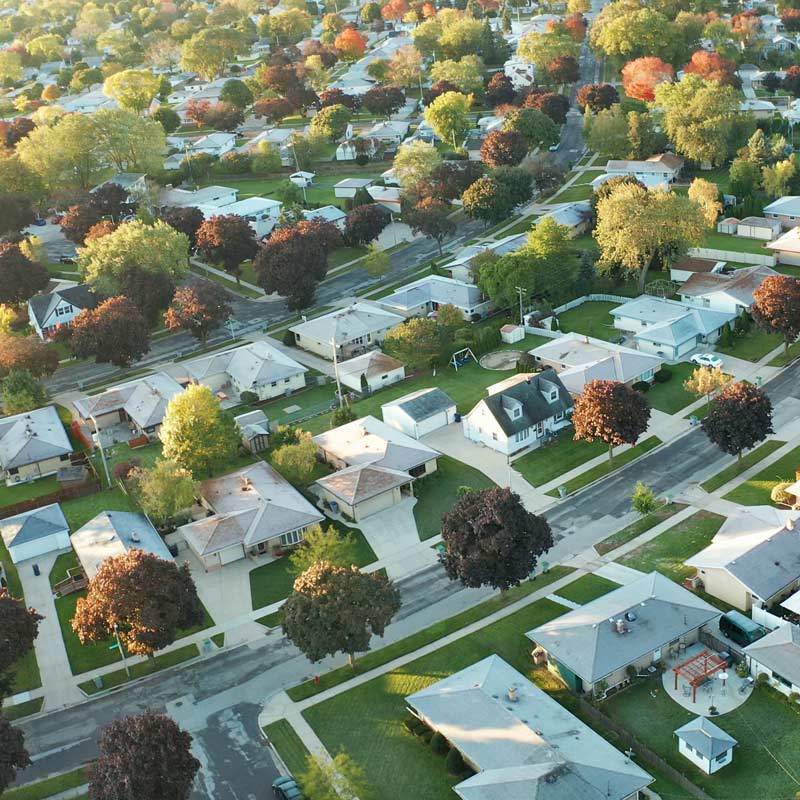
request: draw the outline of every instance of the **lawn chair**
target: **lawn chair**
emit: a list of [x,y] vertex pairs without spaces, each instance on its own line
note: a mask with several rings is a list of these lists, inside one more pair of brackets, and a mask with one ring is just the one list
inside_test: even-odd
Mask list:
[[687,685],[683,684],[685,685],[682,686],[683,696],[687,698],[691,697],[692,691],[691,693],[691,688]]

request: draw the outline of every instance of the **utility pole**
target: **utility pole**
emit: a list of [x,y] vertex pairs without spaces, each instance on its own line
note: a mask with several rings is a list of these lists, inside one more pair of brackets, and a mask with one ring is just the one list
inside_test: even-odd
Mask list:
[[[114,622],[113,628],[116,641],[116,648],[119,650],[124,668],[129,679],[131,677],[130,668],[129,668],[122,644],[119,635],[118,628],[118,624]],[[111,648],[115,647],[113,644]]]
[[527,290],[522,287],[518,286],[514,288],[519,298],[519,303],[520,325],[524,325],[523,302],[523,297],[527,294]]
[[337,392],[339,403],[339,408],[343,409],[344,405],[340,380],[338,366],[338,360],[336,336],[339,318],[337,314],[334,323],[334,330],[331,342],[333,357],[334,372],[337,388]]
[[102,441],[95,417],[92,414],[91,418],[94,425],[94,432],[92,437],[93,441],[98,447],[100,451],[105,474],[108,487],[111,488],[111,479]]

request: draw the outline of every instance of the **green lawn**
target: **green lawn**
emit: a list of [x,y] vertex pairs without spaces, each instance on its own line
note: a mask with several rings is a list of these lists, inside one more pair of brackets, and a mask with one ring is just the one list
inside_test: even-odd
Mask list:
[[132,498],[123,492],[118,486],[73,500],[67,501],[60,505],[72,532],[76,531],[90,520],[103,511],[135,511],[139,510]]
[[532,452],[514,461],[512,467],[520,473],[534,486],[541,486],[555,479],[559,476],[607,452],[607,446],[599,441],[589,442],[573,439],[573,428],[561,432],[551,443],[544,444]]
[[595,550],[601,555],[608,553],[631,541],[677,513],[687,507],[683,503],[669,503],[663,505],[657,510],[640,518],[634,522],[594,545]]
[[359,246],[355,247],[342,247],[335,250],[330,254],[328,259],[329,267],[333,268],[362,257],[368,252],[366,247]]
[[562,597],[575,603],[583,605],[596,599],[619,587],[618,584],[601,576],[589,573],[579,578],[556,592],[556,597]]
[[590,301],[558,315],[559,328],[564,332],[574,332],[609,341],[617,339],[622,336],[621,332],[613,327],[613,318],[610,314],[611,309],[618,307],[618,303],[595,301]]
[[310,753],[301,739],[287,720],[282,719],[265,726],[263,730],[268,739],[280,756],[286,766],[295,777],[305,770],[308,757]]
[[[296,576],[291,569],[291,564],[288,557],[283,557],[253,569],[249,574],[252,606],[253,609],[261,608],[284,599],[291,593],[294,580]],[[360,530],[352,528],[333,520],[326,520],[323,524],[327,527],[334,527],[342,533],[350,532],[356,540],[358,548],[357,553],[357,566],[362,567],[366,566],[377,560],[376,555]]]
[[722,516],[706,511],[699,511],[691,516],[619,559],[619,563],[648,574],[655,570],[660,572],[676,582],[681,582],[694,573],[694,569],[684,565],[684,561],[710,544],[713,538],[725,520]]
[[757,688],[745,702],[735,710],[714,718],[714,722],[738,741],[731,764],[710,776],[704,774],[678,753],[673,731],[696,716],[673,701],[661,688],[660,681],[641,681],[603,703],[601,709],[703,789],[716,798],[778,799],[795,797],[798,787],[797,767],[800,750],[800,714],[769,689]]
[[489,488],[495,485],[492,480],[475,468],[447,456],[439,456],[437,471],[414,484],[417,501],[414,507],[414,515],[420,540],[425,540],[440,534],[442,516],[451,509],[458,499],[459,488],[466,486],[475,489]]
[[2,710],[3,715],[11,721],[23,718],[39,712],[44,704],[44,697],[41,697],[11,706],[4,706]]
[[743,505],[771,505],[770,493],[774,485],[783,480],[793,480],[797,469],[800,465],[800,447],[797,447],[781,458],[771,464],[755,475],[724,495],[724,499]]
[[[260,406],[270,419],[270,424],[276,426],[290,423],[314,413],[331,409],[335,403],[335,384],[329,383],[324,385],[310,386],[288,397],[282,397]],[[285,409],[298,406],[300,410],[290,411]],[[306,424],[302,423],[302,427],[307,428]]]
[[702,483],[701,487],[707,492],[711,493],[741,474],[787,443],[779,440],[768,440],[742,457],[741,461],[737,461]]
[[588,200],[592,194],[592,188],[589,181],[583,182],[582,176],[578,181],[550,198],[550,202],[558,203],[567,202],[574,202]]
[[75,770],[16,788],[6,790],[3,794],[4,800],[45,800],[53,795],[86,784],[86,770],[82,767]]
[[[500,351],[507,350],[518,350],[521,352],[528,352],[533,349],[552,340],[544,336],[530,334],[526,334],[524,338],[518,342],[510,343],[502,343],[495,349]],[[512,320],[515,324],[517,320]]]
[[647,399],[651,407],[670,415],[677,413],[691,403],[699,398],[684,388],[684,383],[692,374],[696,368],[694,364],[682,362],[674,365],[662,365],[660,372],[673,375],[670,380],[663,383],[655,382],[650,388],[646,394]]
[[770,255],[770,251],[765,248],[764,242],[757,240],[744,238],[722,233],[712,230],[707,233],[701,247],[744,253],[749,253],[763,255]]
[[59,490],[60,486],[55,476],[51,476],[25,483],[17,484],[13,486],[7,486],[4,481],[0,482],[0,508],[55,492]]
[[502,237],[514,235],[530,231],[533,223],[538,217],[538,215],[532,215],[523,218],[510,227],[502,231]]
[[[656,436],[651,436],[630,449],[614,456],[612,461],[607,460],[584,472],[566,482],[567,494],[572,494],[587,485],[618,469],[661,444],[661,439]],[[553,489],[546,493],[550,496],[559,497],[558,489]]]
[[734,344],[729,347],[716,346],[719,354],[728,355],[745,360],[755,362],[760,360],[770,352],[781,345],[782,337],[778,334],[768,334],[758,329],[754,326],[750,332],[734,338]]
[[800,357],[800,342],[796,342],[791,344],[786,352],[782,352],[771,360],[768,364],[769,366],[780,367],[786,366],[792,363],[796,359]]
[[56,584],[67,578],[67,574],[68,570],[79,567],[77,556],[73,550],[60,554],[57,558],[50,572],[49,579],[51,587],[55,587]]

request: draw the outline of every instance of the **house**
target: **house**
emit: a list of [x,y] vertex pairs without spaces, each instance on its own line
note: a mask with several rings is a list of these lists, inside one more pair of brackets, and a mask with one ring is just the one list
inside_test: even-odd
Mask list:
[[69,525],[58,502],[0,520],[0,534],[13,564],[55,551],[70,548],[70,536]]
[[779,509],[769,506],[740,507],[728,517],[714,537],[710,545],[686,560],[685,565],[697,569],[696,581],[702,584],[706,593],[742,610],[749,611],[753,606],[766,608],[788,597],[800,587],[800,535],[795,527],[800,519],[800,511]]
[[268,418],[263,410],[258,409],[234,416],[234,422],[238,425],[242,435],[242,445],[250,452],[255,454],[268,448],[268,439],[270,431]]
[[752,114],[755,119],[772,119],[775,115],[777,111],[776,107],[772,102],[765,100],[753,98],[746,98],[740,102],[739,108],[739,112],[745,114]]
[[291,326],[289,330],[294,334],[296,346],[330,359],[337,358],[349,358],[379,346],[384,340],[387,334],[405,321],[404,317],[386,310],[376,303],[365,301],[359,301],[350,306]]
[[484,252],[491,252],[499,257],[518,250],[526,245],[528,237],[528,231],[518,234],[513,234],[502,238],[496,241],[491,240],[463,247],[453,259],[442,267],[449,277],[467,283],[475,283],[475,277],[473,270],[473,259]]
[[374,158],[380,149],[380,143],[377,139],[359,138],[346,140],[338,144],[335,153],[335,159],[338,161],[353,161],[360,155],[365,155],[370,159]]
[[749,311],[755,301],[754,293],[762,284],[767,277],[778,275],[777,271],[765,266],[753,266],[734,270],[729,273],[694,273],[679,289],[681,302],[713,310],[741,315],[745,311]]
[[538,447],[547,436],[568,426],[574,404],[571,396],[554,370],[547,369],[538,374],[517,374],[487,388],[487,397],[480,401],[462,420],[464,436],[473,442],[487,446],[504,454],[510,455],[524,449]]
[[366,132],[365,137],[378,140],[381,144],[397,146],[405,139],[408,134],[410,126],[408,122],[396,120],[378,122]]
[[99,302],[99,298],[87,283],[58,289],[45,293],[37,294],[28,301],[28,316],[31,325],[42,340],[46,340],[55,333],[56,329],[62,325],[69,326],[78,314],[87,309],[94,309]]
[[464,761],[476,774],[453,786],[454,793],[463,800],[589,800],[593,798],[608,800],[635,800],[654,779],[627,755],[616,749],[581,720],[498,656],[493,654],[405,698],[408,708],[461,754]]
[[251,197],[218,207],[210,208],[200,206],[206,218],[217,215],[235,215],[247,220],[257,239],[261,239],[270,234],[277,224],[283,203],[279,201],[260,197]]
[[545,219],[552,219],[559,224],[569,228],[570,239],[586,232],[589,227],[591,216],[591,204],[587,201],[577,201],[579,202],[564,203],[534,220],[532,226],[538,225]]
[[[649,190],[669,190],[670,182],[659,174],[644,173],[633,176]],[[618,173],[613,174],[605,173],[594,178],[590,183],[593,192],[597,192],[601,186],[611,179],[621,177]]]
[[161,200],[162,207],[195,207],[205,209],[217,209],[216,213],[224,213],[217,210],[236,202],[239,190],[228,187],[212,185],[195,190],[168,188],[162,193]]
[[112,511],[103,511],[71,535],[70,540],[86,577],[90,580],[94,578],[101,566],[107,559],[125,555],[135,549],[154,555],[166,561],[172,561],[172,556],[167,546],[146,515],[136,512]]
[[427,388],[410,393],[382,405],[381,410],[383,421],[407,435],[417,439],[456,421],[457,415],[456,403],[445,392],[437,388]]
[[727,218],[721,221],[717,225],[718,232],[734,235],[744,238],[749,238],[770,241],[779,236],[781,232],[781,224],[779,220],[772,218],[750,216],[740,220],[733,218]]
[[728,262],[689,256],[683,258],[674,265],[670,267],[670,280],[678,283],[682,283],[686,281],[695,274],[720,273],[726,270]]
[[315,482],[317,492],[323,501],[340,510],[349,518],[357,521],[388,508],[412,496],[412,480],[435,472],[440,454],[403,433],[370,415],[313,437],[319,449],[320,457],[338,471]]
[[800,196],[789,195],[781,197],[764,207],[764,215],[767,219],[776,220],[780,222],[783,229],[788,230],[800,225]]
[[207,154],[213,157],[220,157],[233,150],[236,144],[236,137],[235,133],[215,132],[203,136],[187,145],[186,150],[187,155]]
[[56,473],[60,468],[69,463],[73,448],[55,406],[50,405],[41,408],[6,417],[0,418],[0,478],[10,485],[29,481]]
[[374,183],[374,179],[368,178],[347,178],[337,182],[334,186],[334,193],[336,198],[353,198],[360,189],[366,189]]
[[770,45],[764,50],[768,52],[770,51],[782,53],[791,53],[797,50],[798,46],[798,42],[794,39],[790,38],[783,34],[779,33],[772,37]]
[[586,383],[599,379],[620,382],[631,386],[637,383],[652,383],[656,372],[660,370],[663,360],[658,356],[641,352],[624,346],[572,332],[563,335],[529,351],[541,367],[555,370],[564,386],[573,396],[581,394]]
[[487,316],[493,306],[491,302],[475,284],[440,276],[427,276],[418,280],[399,288],[380,300],[380,304],[390,310],[408,317],[435,316],[438,309],[445,305],[456,306],[466,321],[471,321]]
[[358,393],[370,393],[403,380],[405,376],[405,367],[403,363],[383,353],[379,350],[372,350],[356,357],[342,362],[338,364],[338,375],[340,383]]
[[402,210],[401,199],[401,191],[399,187],[371,186],[366,190],[374,202],[392,213],[400,214]]
[[591,693],[602,695],[628,684],[631,678],[629,673],[638,674],[678,652],[681,644],[688,646],[696,642],[703,627],[717,619],[721,612],[685,588],[654,571],[612,591],[528,632],[526,636],[546,653],[548,668],[561,677],[570,689],[580,694]]
[[712,774],[731,762],[733,757],[733,749],[739,742],[704,716],[700,716],[673,731],[678,740],[678,752],[707,774]]
[[514,55],[506,60],[503,66],[504,73],[511,81],[513,88],[518,91],[529,86],[534,82],[536,73],[535,65],[520,56]]
[[284,395],[305,387],[305,374],[309,371],[282,351],[264,341],[257,341],[245,345],[182,362],[179,369],[185,369],[189,379],[206,386],[223,399],[240,400],[242,392],[250,392],[256,395],[258,400],[265,400]]
[[800,265],[800,227],[794,227],[784,233],[772,242],[767,242],[765,246],[775,254],[777,263],[796,266]]
[[180,527],[178,531],[188,546],[207,571],[246,557],[253,558],[262,555],[276,555],[301,542],[309,528],[322,522],[325,518],[295,488],[263,460],[254,464],[223,476],[202,481],[200,489],[200,503],[207,516]]
[[800,694],[800,626],[786,622],[757,641],[747,646],[744,651],[749,663],[751,675],[756,678],[761,674],[766,674],[770,685],[784,695]]
[[637,177],[642,176],[650,176],[659,178],[669,183],[674,182],[680,174],[684,164],[683,158],[671,153],[663,153],[644,160],[609,160],[606,165],[605,170],[607,174],[614,176],[633,175]]
[[316,173],[304,171],[297,171],[289,176],[288,180],[294,184],[301,188],[309,188],[313,183]]
[[129,429],[130,438],[145,435],[151,442],[157,439],[167,405],[172,398],[182,392],[184,387],[168,374],[159,372],[112,387],[98,394],[82,397],[72,402],[81,423],[94,432],[122,426]]
[[336,206],[332,205],[327,205],[316,209],[304,210],[302,212],[304,219],[310,221],[316,221],[333,224],[343,233],[346,224],[347,214]]
[[717,311],[687,305],[674,301],[651,296],[642,296],[611,310],[611,314],[614,318],[614,327],[632,335],[640,350],[658,355],[669,360],[676,360],[689,353],[699,345],[713,344],[719,337],[723,326],[732,322],[736,317],[735,313]]
[[109,184],[116,184],[128,192],[128,202],[133,202],[137,196],[145,192],[147,188],[146,175],[143,173],[135,173],[121,172],[116,174],[91,190],[93,192],[100,188]]

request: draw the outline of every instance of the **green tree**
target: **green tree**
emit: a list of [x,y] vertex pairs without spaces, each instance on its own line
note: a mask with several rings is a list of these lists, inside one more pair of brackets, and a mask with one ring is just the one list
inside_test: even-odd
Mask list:
[[688,197],[699,206],[708,227],[713,228],[723,209],[721,194],[717,185],[707,180],[700,178],[695,178],[689,188],[688,193]]
[[399,360],[412,370],[427,367],[437,360],[440,353],[440,342],[439,331],[435,321],[427,318],[412,318],[388,333],[384,340],[383,349],[389,355]]
[[152,114],[152,119],[159,123],[163,127],[165,134],[170,134],[176,131],[182,124],[180,116],[172,109],[166,106],[161,106]]
[[317,448],[310,434],[303,432],[295,443],[283,445],[272,452],[272,461],[275,466],[290,483],[299,486],[305,486],[310,480],[313,474],[316,463]]
[[364,257],[362,262],[369,275],[374,277],[378,277],[384,274],[389,268],[391,264],[391,256],[384,250],[380,246],[377,242],[372,242],[367,247],[367,253]]
[[593,117],[588,131],[587,142],[590,148],[612,158],[623,158],[631,149],[631,144],[628,137],[629,127],[628,118],[619,105],[615,105],[610,108],[602,110]]
[[483,88],[483,79],[484,65],[479,56],[463,56],[459,61],[449,60],[436,61],[431,67],[430,75],[433,82],[446,81],[457,87],[459,91],[465,94],[480,93]]
[[21,80],[23,76],[23,66],[22,59],[19,53],[8,50],[4,50],[0,52],[0,82],[13,84]]
[[438,41],[439,48],[447,58],[457,60],[478,52],[483,32],[483,25],[479,20],[468,17],[463,17],[450,24],[445,26]]
[[328,139],[333,142],[337,141],[344,137],[348,125],[352,118],[352,114],[349,109],[342,105],[337,104],[324,107],[312,119],[310,127],[313,132]]
[[552,119],[539,110],[530,108],[514,109],[506,115],[503,129],[520,133],[526,141],[530,150],[537,147],[546,148],[559,141],[559,129]]
[[779,198],[791,193],[792,189],[797,182],[798,175],[797,162],[793,156],[777,163],[773,166],[765,166],[762,171],[762,177],[763,189],[766,194],[773,198]]
[[567,32],[548,32],[546,33],[528,33],[520,40],[517,52],[519,56],[535,65],[538,75],[546,75],[548,68],[553,61],[562,56],[578,57],[580,53],[580,46]]
[[[158,122],[123,109],[102,109],[91,116],[93,133],[97,140],[101,162],[110,165],[119,172],[137,172],[152,173],[161,169],[166,148],[166,140],[164,130]],[[58,130],[63,122],[73,118],[72,114],[60,121],[54,130]]]
[[252,104],[254,98],[252,92],[245,82],[239,79],[229,79],[223,85],[219,98],[220,102],[225,102],[230,103],[238,108],[246,108]]
[[63,54],[65,46],[64,40],[60,35],[54,34],[43,34],[29,41],[26,46],[27,51],[30,56],[42,62],[59,60]]
[[416,140],[410,143],[401,144],[394,159],[392,169],[395,177],[400,186],[407,188],[415,187],[428,179],[442,162],[442,158],[435,146],[421,140]]
[[103,91],[105,95],[116,100],[122,108],[139,114],[147,108],[158,93],[160,85],[160,78],[148,70],[138,70],[130,69],[115,73],[105,80]]
[[539,258],[547,260],[554,264],[562,262],[567,258],[570,246],[570,231],[568,227],[557,222],[551,217],[544,217],[533,226],[528,236],[527,245],[531,252]]
[[651,8],[642,8],[637,4],[615,3],[605,7],[598,16],[590,34],[590,42],[595,51],[611,58],[630,60],[645,56],[655,56],[663,58],[668,61],[672,59],[679,37],[679,33],[675,25],[663,14]]
[[375,794],[360,765],[345,752],[341,751],[328,762],[312,755],[307,757],[305,769],[297,775],[308,800],[374,800]]
[[263,17],[262,32],[269,36],[278,45],[296,44],[311,33],[313,24],[312,18],[306,10],[291,9]]
[[435,132],[442,140],[452,144],[455,150],[460,146],[471,126],[468,115],[471,101],[463,93],[452,92],[446,92],[435,99],[425,110],[425,119]]
[[136,497],[143,511],[157,524],[163,524],[172,520],[175,516],[191,507],[199,495],[199,482],[194,479],[191,472],[173,461],[158,458],[150,468],[137,467],[129,473],[129,480],[135,487]]
[[462,195],[463,207],[468,216],[481,219],[488,225],[497,223],[508,218],[517,204],[514,199],[508,187],[491,177],[484,177],[478,179],[467,188]]
[[2,380],[2,400],[3,412],[6,416],[20,413],[41,407],[48,402],[48,392],[40,382],[26,369],[14,369]]
[[738,198],[744,198],[753,195],[756,190],[761,186],[762,176],[761,168],[758,164],[742,158],[736,158],[732,163],[729,171],[730,187],[731,193]]
[[358,558],[358,543],[351,531],[341,532],[331,525],[324,529],[319,525],[314,525],[306,530],[303,540],[289,557],[293,572],[297,575],[301,574],[318,562],[326,562],[334,566],[347,568],[357,564]]
[[635,486],[631,501],[634,510],[642,516],[645,516],[653,512],[658,508],[659,504],[657,497],[652,487],[643,482],[639,481]]
[[636,160],[643,160],[663,150],[664,137],[658,133],[652,115],[646,112],[630,111],[627,115],[627,122],[628,126],[627,137],[629,145],[628,158]]
[[229,63],[235,59],[237,55],[245,55],[248,49],[245,37],[239,32],[233,29],[219,28],[206,28],[193,35],[188,41],[184,42],[181,51],[181,65],[184,70],[200,73],[205,79],[212,80],[223,73]]

